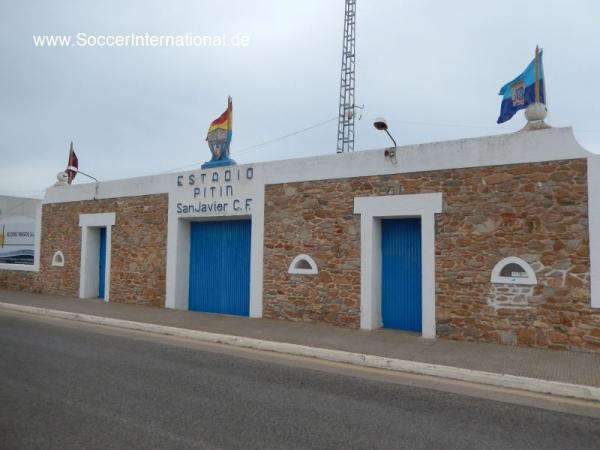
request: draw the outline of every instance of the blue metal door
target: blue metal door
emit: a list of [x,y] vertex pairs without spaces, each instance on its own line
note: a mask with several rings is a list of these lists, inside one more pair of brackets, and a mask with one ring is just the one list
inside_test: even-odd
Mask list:
[[382,220],[381,226],[382,274],[382,317],[384,327],[420,332],[422,327],[421,284],[421,224],[420,219],[394,219]]
[[189,310],[245,316],[249,316],[250,280],[250,257],[251,223],[248,219],[237,221],[205,222],[192,222],[191,227],[190,253],[189,292]]
[[105,278],[106,256],[106,228],[100,228],[99,253],[99,269],[98,298],[105,298]]

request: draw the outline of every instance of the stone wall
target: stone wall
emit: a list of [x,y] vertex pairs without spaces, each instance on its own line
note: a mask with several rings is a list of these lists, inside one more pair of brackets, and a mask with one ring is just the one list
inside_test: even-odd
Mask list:
[[[80,258],[81,254],[81,230],[79,226],[79,214],[115,212],[116,222],[112,229],[112,249],[110,294],[110,301],[163,306],[165,301],[167,210],[167,194],[49,204],[43,205],[40,272],[28,272],[0,270],[0,287],[25,291],[79,297]],[[52,257],[57,250],[62,251],[65,259],[63,268],[51,266]]]
[[[359,327],[360,305],[360,216],[353,213],[353,197],[443,192],[443,214],[436,215],[436,316],[438,336],[452,339],[495,342],[560,349],[576,348],[600,351],[600,310],[590,309],[589,250],[587,211],[587,174],[586,159],[476,168],[271,185],[265,188],[264,316],[272,318],[307,321],[319,321],[355,328]],[[493,302],[503,287],[490,283],[491,271],[497,262],[507,256],[517,256],[529,263],[536,272],[538,283],[514,304]],[[298,253],[306,253],[314,258],[321,270],[317,276],[288,275],[287,268]]]

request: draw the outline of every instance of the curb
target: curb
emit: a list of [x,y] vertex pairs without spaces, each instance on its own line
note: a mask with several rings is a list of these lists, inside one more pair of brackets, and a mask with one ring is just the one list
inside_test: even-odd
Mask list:
[[57,318],[172,336],[219,344],[312,358],[334,362],[429,376],[533,392],[600,402],[600,388],[596,387],[559,382],[512,375],[495,373],[427,363],[328,349],[236,336],[119,319],[0,302],[0,309],[9,310]]

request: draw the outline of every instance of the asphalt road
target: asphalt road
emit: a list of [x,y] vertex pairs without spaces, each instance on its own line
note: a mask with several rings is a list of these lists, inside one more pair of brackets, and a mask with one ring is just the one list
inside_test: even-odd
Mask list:
[[0,448],[261,448],[325,448],[496,449],[555,449],[600,448],[600,420],[587,417],[471,397],[281,363],[209,347],[163,338],[56,320],[42,320],[25,315],[0,313]]

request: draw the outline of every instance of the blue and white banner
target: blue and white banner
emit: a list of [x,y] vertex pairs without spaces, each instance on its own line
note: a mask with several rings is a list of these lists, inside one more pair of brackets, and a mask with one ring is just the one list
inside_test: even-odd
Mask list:
[[0,263],[19,264],[27,264],[32,265],[34,261],[35,236],[34,231],[35,227],[35,223],[33,220],[29,222],[6,222],[0,221]]
[[[530,104],[535,103],[536,60],[534,59],[521,74],[501,88],[499,94],[503,96],[500,115],[497,121],[498,125],[511,119],[518,110],[524,109]],[[540,51],[538,56],[539,66],[538,70],[539,90],[539,102],[545,104],[545,95],[544,80],[542,60],[542,51]]]

